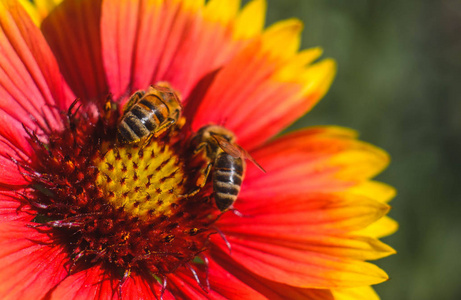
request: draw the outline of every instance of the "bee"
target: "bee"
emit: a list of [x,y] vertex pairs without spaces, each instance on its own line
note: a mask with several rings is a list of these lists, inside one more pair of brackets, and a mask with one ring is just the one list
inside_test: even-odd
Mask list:
[[235,143],[235,135],[230,131],[220,126],[214,125],[208,125],[200,129],[190,141],[195,153],[203,151],[210,162],[204,170],[204,179],[201,185],[203,187],[211,170],[212,176],[213,194],[215,203],[219,210],[223,212],[229,209],[237,199],[243,180],[245,169],[245,159],[249,159],[265,173],[264,169],[241,147]]
[[178,94],[166,83],[161,83],[149,87],[146,92],[141,90],[134,93],[130,98],[124,109],[122,117],[118,125],[118,141],[130,144],[139,142],[143,139],[161,135],[164,131],[177,122],[181,115],[182,107]]

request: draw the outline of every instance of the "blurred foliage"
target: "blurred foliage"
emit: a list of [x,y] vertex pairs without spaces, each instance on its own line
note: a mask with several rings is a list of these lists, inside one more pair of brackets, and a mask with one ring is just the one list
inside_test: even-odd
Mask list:
[[376,287],[383,300],[392,299],[427,300],[450,300],[461,299],[461,260],[459,256],[461,248],[461,221],[458,215],[461,211],[461,103],[458,99],[461,92],[461,41],[459,37],[461,26],[461,1],[451,1],[407,0],[403,1],[373,0],[268,0],[268,24],[283,19],[295,17],[304,21],[303,48],[322,45],[326,57],[334,57],[338,63],[338,75],[329,93],[309,114],[294,124],[291,129],[313,125],[332,124],[354,128],[361,133],[361,139],[382,147],[390,153],[393,160],[390,167],[377,178],[396,187],[399,195],[390,203],[393,207],[390,215],[400,222],[400,231],[384,240],[398,250],[398,254],[376,262],[389,273],[391,280]]

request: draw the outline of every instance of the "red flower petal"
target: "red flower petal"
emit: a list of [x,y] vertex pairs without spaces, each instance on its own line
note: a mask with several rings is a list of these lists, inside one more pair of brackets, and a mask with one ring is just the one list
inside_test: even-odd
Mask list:
[[25,225],[28,223],[14,222],[0,222],[0,263],[2,267],[0,269],[0,299],[41,299],[58,283],[68,274],[63,265],[67,256],[60,248],[49,245],[50,241],[48,240],[47,235],[41,234],[36,230]]
[[20,204],[18,200],[18,196],[17,192],[2,191],[0,194],[0,222],[5,222],[14,220],[28,222],[26,221],[31,221],[34,217],[33,215],[26,213],[29,207],[23,207],[19,208]]
[[0,108],[30,128],[36,128],[37,124],[42,128],[47,128],[49,123],[54,128],[60,126],[60,118],[57,113],[56,106],[61,109],[67,109],[72,97],[66,84],[63,80],[54,56],[38,28],[32,22],[30,18],[20,5],[16,1],[8,0],[1,0],[0,5]]
[[64,299],[75,300],[98,299],[102,300],[111,299],[119,299],[118,286],[120,281],[115,279],[111,279],[110,276],[99,267],[96,266],[69,276],[56,286],[54,290],[50,294],[50,299],[54,299],[59,300]]
[[182,299],[230,299],[234,300],[243,299],[266,299],[266,298],[232,275],[227,271],[213,261],[211,259],[208,263],[209,268],[208,272],[209,290],[206,284],[206,279],[201,277],[202,287],[199,286],[191,271],[187,270],[177,272],[173,275],[168,276],[168,280],[169,288],[177,298]]
[[18,165],[13,162],[9,157],[0,156],[0,172],[2,175],[0,179],[0,189],[5,189],[9,190],[17,188],[22,188],[29,184],[29,183],[20,172],[18,168]]
[[293,299],[316,300],[332,300],[333,296],[329,290],[321,289],[312,289],[300,288],[289,285],[283,284],[269,280],[254,273],[250,272],[240,265],[235,263],[231,260],[229,260],[227,254],[221,251],[213,251],[212,255],[216,262],[224,268],[234,276],[238,278],[262,294],[268,299],[275,300]]
[[[129,299],[142,299],[149,300],[159,299],[161,294],[161,286],[154,280],[148,281],[144,278],[136,274],[132,274],[123,284],[120,289],[121,281],[113,277],[100,267],[96,266],[86,270],[70,276],[60,283],[51,293],[51,299],[61,300],[62,299],[76,300],[97,299],[103,300],[110,299]],[[166,289],[163,294],[163,300],[175,299]]]
[[158,282],[153,280],[149,281],[143,277],[133,274],[123,284],[121,293],[122,295],[122,299],[141,299],[145,300],[152,299],[160,299],[161,294],[163,300],[176,299],[167,289],[162,292],[162,288]]
[[15,187],[22,187],[27,186],[28,182],[23,175],[22,175],[18,166],[13,160],[14,159],[18,161],[23,160],[28,161],[33,154],[33,151],[27,139],[28,138],[25,130],[20,122],[11,116],[0,110],[0,174],[2,174],[0,181],[0,188],[12,189]]
[[50,46],[57,58],[59,64],[67,81],[77,96],[85,100],[89,100],[98,99],[106,95],[108,91],[102,62],[100,30],[101,0],[72,0],[65,1],[54,9],[50,15],[44,20],[41,26],[42,31]]
[[33,155],[33,151],[31,146],[27,139],[26,132],[21,122],[14,118],[4,112],[0,112],[0,153],[11,156],[11,157],[27,159]]

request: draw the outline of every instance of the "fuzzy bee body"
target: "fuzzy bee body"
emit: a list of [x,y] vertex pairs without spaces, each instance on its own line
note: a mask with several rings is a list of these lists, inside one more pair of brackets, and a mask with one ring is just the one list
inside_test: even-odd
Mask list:
[[161,85],[150,86],[147,92],[139,91],[133,94],[127,104],[118,126],[118,139],[123,143],[136,143],[146,138],[159,135],[172,125],[178,121],[182,110],[181,103],[177,94],[170,87]]
[[[191,140],[191,145],[196,153],[200,152],[204,150],[205,155],[209,161],[209,165],[204,170],[204,177],[207,178],[211,165],[213,191],[213,195],[216,205],[220,211],[225,211],[232,207],[238,197],[243,180],[245,169],[245,159],[249,159],[262,169],[245,150],[235,143],[235,137],[232,132],[220,126],[214,125],[210,125],[201,128]],[[202,180],[202,186],[205,184],[206,180]]]

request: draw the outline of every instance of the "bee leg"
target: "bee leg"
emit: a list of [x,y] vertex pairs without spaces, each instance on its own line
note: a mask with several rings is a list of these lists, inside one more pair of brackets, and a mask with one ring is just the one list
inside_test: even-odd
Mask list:
[[143,91],[137,91],[131,96],[124,108],[123,113],[124,113],[130,110],[145,94],[145,92]]
[[193,155],[195,155],[200,152],[204,150],[205,148],[205,152],[209,152],[207,151],[207,147],[209,147],[209,143],[205,142],[204,142],[200,144],[195,148],[195,149],[193,153]]
[[206,182],[211,170],[212,165],[211,163],[207,165],[205,169],[201,169],[200,174],[196,181],[196,188],[186,194],[178,195],[181,197],[191,197],[195,195],[205,186]]
[[171,125],[175,123],[175,120],[173,119],[168,119],[168,122],[166,122],[157,128],[155,132],[150,133],[148,137],[146,138],[145,139],[142,146],[141,145],[141,150],[150,143],[150,141],[153,137],[156,138],[166,131]]
[[156,137],[160,136],[162,134],[172,125],[177,121],[174,119],[169,118],[169,119],[158,127],[155,131],[153,135]]

